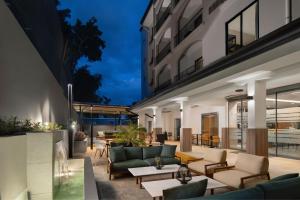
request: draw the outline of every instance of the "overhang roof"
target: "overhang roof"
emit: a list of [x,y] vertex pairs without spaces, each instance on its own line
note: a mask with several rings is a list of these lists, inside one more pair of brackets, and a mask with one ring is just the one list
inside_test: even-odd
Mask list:
[[73,106],[74,110],[77,112],[87,113],[106,114],[121,115],[119,114],[128,115],[134,116],[136,114],[130,111],[128,106],[112,105],[103,105],[95,103],[75,102],[74,101]]

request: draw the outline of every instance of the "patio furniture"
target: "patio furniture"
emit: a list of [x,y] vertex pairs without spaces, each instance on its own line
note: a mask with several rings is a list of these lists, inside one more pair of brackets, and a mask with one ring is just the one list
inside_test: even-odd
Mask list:
[[239,190],[231,192],[228,192],[211,196],[198,197],[194,198],[190,198],[189,200],[215,200],[228,199],[229,200],[252,199],[300,199],[300,177],[298,177],[298,174],[287,174],[273,179],[263,184],[259,184],[254,187]]
[[95,141],[94,139],[95,143],[96,150],[95,153],[94,158],[96,158],[98,151],[101,158],[102,156],[106,151],[107,154],[106,147],[107,149],[106,143],[107,145],[106,141],[101,140],[97,140],[95,137]]
[[161,170],[155,169],[157,168],[153,166],[141,167],[133,168],[129,168],[128,170],[135,178],[136,176],[136,184],[140,184],[140,188],[142,187],[141,182],[142,184],[143,177],[148,176],[164,174],[172,174],[172,178],[174,178],[174,173],[177,172],[180,166],[181,165],[175,164],[171,164],[173,165],[167,165],[163,166]]
[[208,146],[209,144],[210,139],[209,138],[209,134],[208,133],[205,133],[201,134],[201,145],[205,145]]
[[205,175],[209,177],[212,177],[213,171],[215,168],[220,167],[227,166],[226,158],[227,154],[227,151],[223,149],[213,149],[209,148],[206,153],[204,153],[203,159],[188,161],[188,166],[191,171],[197,174],[201,175]]
[[[166,179],[164,180],[152,181],[146,182],[142,182],[142,185],[150,195],[153,199],[157,198],[162,198],[163,194],[163,191],[172,188],[183,185],[177,180],[175,179]],[[210,178],[205,176],[194,176],[193,179],[186,185],[193,183],[201,181],[206,179],[208,180],[206,189],[211,191],[211,193],[213,193],[215,188],[216,189],[219,188],[226,187],[226,185]]]
[[162,165],[177,164],[181,163],[180,159],[177,159],[175,155],[177,145],[162,145],[164,146],[141,147],[110,147],[110,156],[108,159],[108,167],[109,177],[110,181],[113,174],[128,173],[128,169],[131,168],[141,167],[154,166],[155,164],[155,157],[160,156],[162,159]]
[[164,144],[166,139],[166,138],[165,134],[158,134],[156,135],[157,139],[157,142],[160,142],[160,144]]
[[262,156],[258,156],[250,154],[242,153],[238,153],[237,160],[234,166],[227,166],[222,168],[214,169],[213,178],[235,189],[237,189],[251,186],[260,182],[261,182],[267,178],[269,180],[270,178],[268,170],[269,164],[268,158]]

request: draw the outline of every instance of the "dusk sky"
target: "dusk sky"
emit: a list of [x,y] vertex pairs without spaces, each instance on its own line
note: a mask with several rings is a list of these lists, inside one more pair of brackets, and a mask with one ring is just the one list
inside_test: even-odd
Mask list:
[[140,62],[141,58],[140,43],[141,40],[139,28],[140,20],[148,4],[148,0],[65,0],[61,0],[60,8],[67,8],[71,9],[71,20],[74,21],[78,18],[84,21],[86,21],[93,16],[97,17],[99,29],[103,32],[102,39],[104,39],[106,43],[106,47],[103,52],[102,61],[93,63],[88,63],[86,59],[80,59],[79,66],[86,64],[90,65],[90,70],[94,73],[100,73],[103,77],[102,86],[99,92],[100,95],[104,95],[112,99],[110,104],[123,105],[130,105],[135,101],[140,100],[141,87],[141,71]]

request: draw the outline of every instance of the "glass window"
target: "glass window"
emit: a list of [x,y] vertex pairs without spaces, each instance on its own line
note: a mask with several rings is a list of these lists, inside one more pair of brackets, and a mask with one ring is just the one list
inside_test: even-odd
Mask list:
[[227,54],[231,53],[246,45],[247,45],[254,41],[258,38],[257,31],[258,33],[257,26],[258,28],[257,18],[258,14],[257,9],[257,5],[258,5],[255,1],[255,3],[239,13],[236,17],[230,20],[227,24]]
[[292,0],[291,3],[292,8],[291,9],[292,20],[294,20],[300,17],[300,11],[299,13],[300,7],[300,1],[298,0]]
[[256,40],[257,31],[256,20],[256,3],[254,4],[246,10],[243,13],[242,20],[243,18],[242,37],[242,42],[243,46],[247,45]]

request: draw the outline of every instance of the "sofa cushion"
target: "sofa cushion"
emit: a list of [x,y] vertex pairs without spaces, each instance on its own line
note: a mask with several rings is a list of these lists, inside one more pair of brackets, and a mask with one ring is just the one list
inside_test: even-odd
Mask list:
[[177,145],[164,145],[162,146],[161,155],[163,157],[167,157],[174,158],[175,156]]
[[204,160],[211,161],[209,162],[215,163],[224,162],[226,161],[227,151],[222,149],[217,149],[211,148],[206,151],[208,152],[205,152],[204,156]]
[[240,186],[242,176],[243,177],[249,176],[252,174],[242,171],[233,169],[231,170],[222,171],[214,173],[213,178],[218,181],[235,188],[239,188]]
[[243,199],[252,200],[260,200],[264,199],[264,193],[262,189],[260,188],[255,187],[253,188],[244,189],[240,190],[231,192],[227,192],[222,194],[210,195],[202,197],[192,198],[187,199],[189,200],[239,200]]
[[267,199],[300,199],[300,190],[299,192],[300,184],[300,177],[296,177],[298,178],[292,178],[280,181],[270,182],[264,184],[260,184],[256,186],[260,188],[264,191],[264,198]]
[[202,196],[204,195],[206,191],[208,179],[205,179],[197,182],[182,185],[165,190],[163,190],[163,196],[165,200],[181,199],[186,198],[190,198]]
[[291,174],[287,174],[280,176],[276,177],[270,180],[269,182],[279,181],[288,179],[293,178],[295,178],[299,176],[299,173],[289,173]]
[[[165,165],[178,164],[179,166],[180,162],[179,160],[175,158],[161,157],[162,166],[163,165]],[[147,158],[149,159],[144,159],[145,162],[150,166],[154,166],[156,165],[155,160],[155,158]]]
[[[205,168],[204,166],[206,165],[211,164],[213,163],[205,160],[201,160],[199,161],[192,162],[188,164],[188,168],[196,172],[203,174],[205,174]],[[209,172],[213,172],[211,171],[213,170],[209,171]]]
[[243,153],[239,153],[237,157],[237,161],[236,162],[235,167],[240,170],[253,174],[267,173],[268,172],[269,164],[268,160],[266,157],[249,154]]
[[143,151],[141,147],[124,147],[124,148],[126,155],[126,156],[128,160],[133,159],[143,159]]
[[120,162],[114,163],[112,165],[113,169],[116,170],[127,170],[128,168],[145,167],[149,165],[143,160],[137,159],[131,159],[133,160],[128,160]]
[[143,147],[143,159],[151,158],[155,158],[156,156],[160,156],[162,148],[161,146],[153,146],[151,147]]
[[111,147],[110,150],[110,159],[114,164],[114,162],[118,162],[125,161],[127,159],[126,156],[125,152],[123,147],[122,146],[120,147]]

